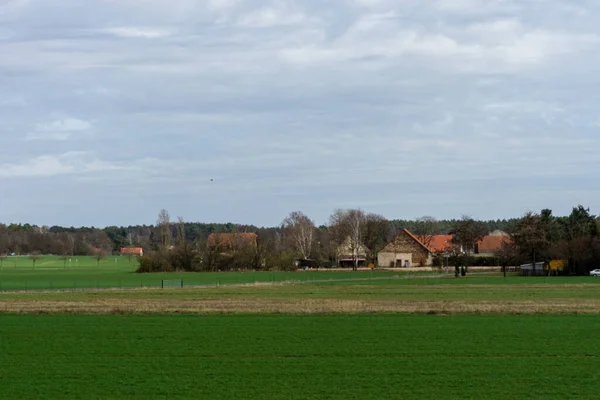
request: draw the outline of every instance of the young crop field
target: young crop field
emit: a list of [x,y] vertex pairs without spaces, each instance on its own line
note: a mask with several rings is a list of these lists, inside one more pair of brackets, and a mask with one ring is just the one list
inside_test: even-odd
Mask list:
[[219,285],[278,282],[294,280],[299,281],[336,280],[382,278],[391,278],[397,276],[412,276],[433,274],[429,272],[375,271],[325,271],[271,272],[236,272],[200,273],[172,273],[136,274],[137,260],[114,256],[98,261],[92,257],[73,257],[69,260],[51,256],[45,256],[36,261],[35,267],[32,260],[26,257],[10,257],[3,261],[0,271],[0,291],[24,290],[83,289],[106,288],[123,288],[160,287],[162,279],[182,279],[185,285]]
[[446,316],[401,315],[166,315],[144,316],[99,315],[0,315],[0,398],[7,399],[164,399],[432,399],[555,399],[564,398],[597,399],[600,382],[598,367],[600,352],[595,333],[600,330],[600,320],[595,316],[540,316],[478,315]]
[[[17,291],[0,293],[0,399],[157,399],[161,398],[260,399],[449,399],[466,398],[489,399],[598,399],[600,350],[595,334],[600,328],[600,279],[592,277],[508,277],[474,274],[461,278],[379,272],[300,272],[282,273],[241,273],[189,274],[203,284],[218,279],[223,284],[179,289],[73,290]],[[110,283],[110,279],[150,279],[171,278],[178,274],[137,275],[127,268],[102,265],[83,268],[56,268],[45,270],[9,267],[2,271],[4,279],[29,275],[30,279],[65,274],[66,279],[77,279],[82,285],[91,275]]]

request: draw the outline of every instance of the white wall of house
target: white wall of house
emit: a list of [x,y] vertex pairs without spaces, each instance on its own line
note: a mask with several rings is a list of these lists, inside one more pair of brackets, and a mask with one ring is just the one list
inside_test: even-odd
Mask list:
[[380,252],[378,255],[378,265],[381,267],[395,267],[398,265],[405,266],[406,261],[410,262],[410,266],[414,266],[413,265],[412,253],[388,253]]

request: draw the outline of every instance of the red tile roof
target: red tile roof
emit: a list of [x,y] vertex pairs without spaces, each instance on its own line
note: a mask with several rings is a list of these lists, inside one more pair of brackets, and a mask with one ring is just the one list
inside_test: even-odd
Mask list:
[[434,252],[445,252],[446,250],[450,251],[453,247],[452,242],[452,235],[434,235],[431,240],[430,249]]
[[503,245],[510,242],[510,237],[506,236],[485,236],[477,245],[477,253],[493,253],[501,249]]
[[139,255],[143,254],[143,249],[140,247],[129,247],[127,248],[121,248],[120,250],[120,254],[135,254]]
[[407,234],[424,248],[429,252],[431,253],[433,251],[429,248],[424,244],[414,235],[407,229],[403,229],[403,231]]

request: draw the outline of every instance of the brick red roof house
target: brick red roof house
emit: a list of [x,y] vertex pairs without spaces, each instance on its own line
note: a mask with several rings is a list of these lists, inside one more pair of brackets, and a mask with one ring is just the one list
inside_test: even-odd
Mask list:
[[123,255],[130,255],[143,256],[143,248],[139,247],[128,247],[126,248],[121,248],[120,250],[120,254]]
[[453,235],[434,235],[431,240],[429,247],[432,252],[440,252],[451,251],[453,247],[452,241]]
[[389,243],[386,245],[382,251],[378,253],[378,265],[382,267],[424,266],[432,264],[432,251],[421,242],[408,230],[404,229]]
[[499,250],[506,244],[510,243],[510,236],[485,236],[482,240],[477,243],[475,247],[475,253],[482,255],[493,255]]

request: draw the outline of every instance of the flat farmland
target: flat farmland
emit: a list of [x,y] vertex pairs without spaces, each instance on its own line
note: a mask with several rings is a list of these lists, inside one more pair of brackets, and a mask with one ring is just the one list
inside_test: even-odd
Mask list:
[[73,257],[70,262],[54,256],[44,256],[33,265],[33,261],[27,257],[10,257],[3,261],[0,271],[0,291],[23,290],[86,289],[160,287],[162,279],[182,279],[185,285],[222,285],[292,281],[365,279],[374,278],[391,278],[398,276],[430,275],[431,272],[408,273],[400,271],[325,271],[271,272],[226,272],[204,273],[170,273],[136,274],[137,260],[124,257],[111,257],[98,261],[91,257]]
[[135,316],[105,315],[0,315],[0,398],[13,399],[43,398],[48,399],[354,399],[556,399],[565,398],[598,399],[600,350],[595,333],[600,329],[600,320],[595,316],[564,316],[458,315],[375,315],[169,315]]
[[44,399],[393,399],[529,399],[598,399],[600,350],[595,333],[600,330],[600,280],[592,277],[504,278],[500,276],[472,276],[465,278],[445,278],[421,276],[382,276],[372,280],[354,274],[355,280],[335,279],[315,282],[294,280],[174,289],[150,289],[14,292],[0,293],[0,399]]
[[544,278],[490,277],[451,278],[429,278],[425,277],[369,279],[364,280],[305,282],[299,281],[277,282],[177,289],[100,290],[0,293],[0,312],[11,313],[58,313],[101,314],[121,313],[130,314],[144,313],[149,314],[174,313],[251,313],[333,314],[354,313],[479,314],[600,314],[600,279],[592,277],[566,278],[558,277]]

